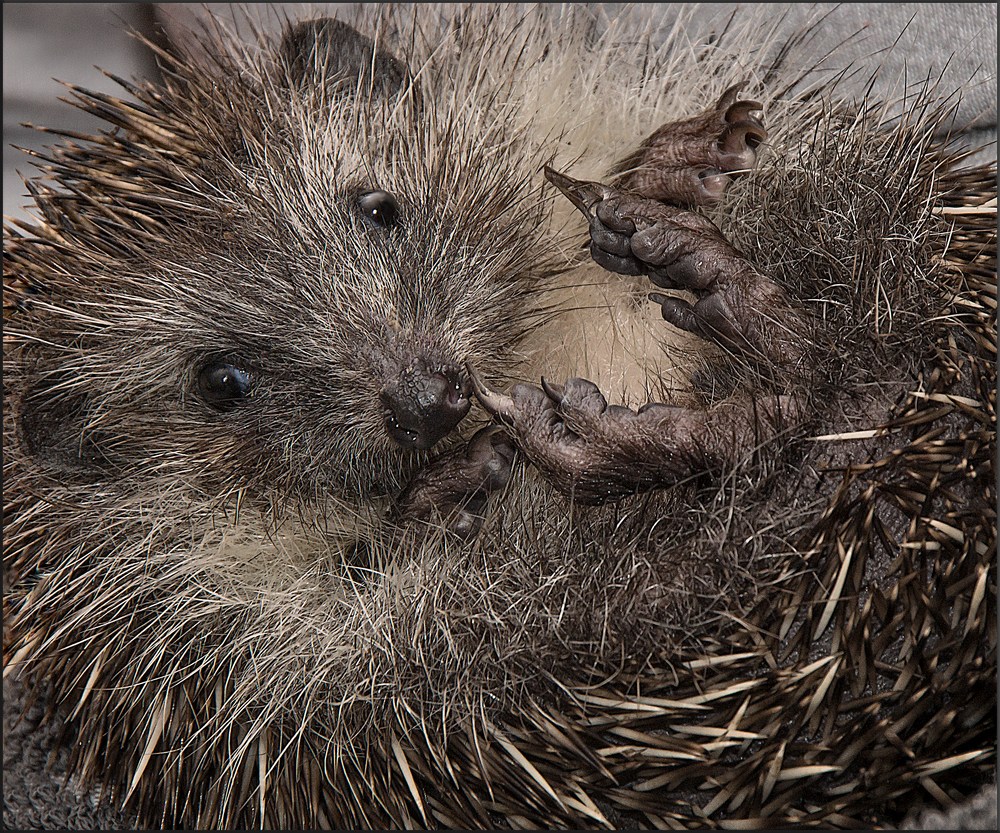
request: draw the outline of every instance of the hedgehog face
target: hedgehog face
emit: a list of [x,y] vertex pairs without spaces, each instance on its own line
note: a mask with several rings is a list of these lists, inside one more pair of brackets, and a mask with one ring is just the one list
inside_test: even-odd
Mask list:
[[[541,204],[527,158],[504,149],[511,130],[503,115],[440,125],[428,119],[403,66],[352,29],[321,19],[290,28],[276,53],[262,55],[255,74],[233,71],[206,83],[227,85],[226,95],[199,99],[196,78],[189,78],[164,109],[174,120],[157,128],[170,137],[151,149],[140,142],[113,151],[137,169],[174,153],[155,184],[170,194],[157,210],[157,234],[115,261],[115,276],[82,262],[71,285],[49,308],[52,343],[80,345],[75,360],[61,350],[51,358],[52,383],[24,400],[41,414],[70,388],[92,458],[105,465],[196,484],[210,494],[335,495],[362,500],[400,488],[427,450],[453,435],[470,409],[469,363],[487,376],[505,374],[525,323],[525,297],[546,267]],[[113,283],[118,297],[92,322],[82,314],[96,287]],[[186,132],[203,140],[198,155],[175,154]],[[259,98],[281,97],[276,115],[259,107]]]
[[[199,398],[216,412],[205,417],[228,425],[233,442],[251,445],[225,457],[242,461],[239,476],[270,483],[298,478],[298,492],[321,488],[362,498],[398,487],[423,452],[451,434],[472,406],[468,363],[488,374],[506,372],[525,320],[525,299],[549,258],[540,237],[544,210],[525,155],[509,152],[511,128],[503,114],[441,125],[430,121],[403,65],[353,30],[328,19],[298,24],[286,32],[274,64],[262,66],[260,81],[287,104],[272,121],[234,118],[232,108],[219,114],[220,165],[201,164],[199,193],[221,195],[210,203],[210,222],[195,225],[203,262],[190,275],[190,295],[200,297],[183,327],[197,331],[204,348],[189,359]],[[454,81],[431,77],[425,83],[431,95],[445,94],[437,87]],[[230,100],[254,96],[252,85],[231,92]],[[261,460],[278,461],[265,472],[248,471]],[[206,274],[223,277],[219,284],[206,290]],[[239,389],[235,398],[222,389],[234,383]]]

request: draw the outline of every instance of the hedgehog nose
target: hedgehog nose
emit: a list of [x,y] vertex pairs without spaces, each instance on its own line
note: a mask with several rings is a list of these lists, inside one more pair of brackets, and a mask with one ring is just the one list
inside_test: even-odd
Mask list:
[[387,409],[386,424],[390,436],[403,448],[424,450],[430,448],[453,429],[468,412],[471,406],[471,384],[458,369],[430,369],[418,365],[407,368],[400,376],[396,384],[383,390],[382,400]]

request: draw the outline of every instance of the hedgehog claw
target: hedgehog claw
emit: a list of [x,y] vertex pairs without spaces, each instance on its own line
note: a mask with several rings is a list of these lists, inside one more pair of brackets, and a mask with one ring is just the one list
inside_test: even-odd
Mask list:
[[548,397],[558,404],[563,401],[565,390],[564,386],[550,383],[543,377],[541,377],[540,382],[542,388]]
[[592,215],[593,206],[606,198],[609,190],[606,186],[596,182],[577,180],[557,171],[547,164],[543,169],[544,176],[575,206],[589,219]]
[[466,367],[472,386],[473,392],[483,408],[493,416],[502,419],[513,411],[514,403],[510,396],[494,392],[487,387],[468,363]]
[[750,113],[763,110],[763,106],[760,102],[744,100],[735,103],[726,110],[724,118],[728,124],[745,123],[755,127],[759,130],[766,133],[763,123],[755,116]]

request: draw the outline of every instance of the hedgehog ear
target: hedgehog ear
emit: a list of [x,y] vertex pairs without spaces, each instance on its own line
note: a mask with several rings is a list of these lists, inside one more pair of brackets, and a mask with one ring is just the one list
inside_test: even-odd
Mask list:
[[90,401],[85,393],[66,389],[57,379],[37,384],[28,390],[20,400],[17,410],[18,439],[24,452],[41,466],[59,474],[78,474],[95,470],[104,459],[97,446],[96,437],[86,431]]
[[405,64],[387,52],[376,48],[374,41],[360,33],[348,24],[333,18],[322,18],[295,23],[285,30],[279,49],[278,57],[292,87],[322,85],[344,92],[351,90],[371,90],[374,98],[387,98],[403,91],[409,83],[410,75]]

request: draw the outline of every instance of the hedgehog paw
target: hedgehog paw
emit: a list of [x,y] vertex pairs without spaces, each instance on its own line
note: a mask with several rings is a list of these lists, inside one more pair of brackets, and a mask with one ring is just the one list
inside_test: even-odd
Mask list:
[[546,178],[577,207],[590,223],[591,255],[597,263],[610,271],[627,275],[648,275],[655,284],[664,288],[704,289],[709,287],[720,273],[732,268],[734,259],[743,261],[715,225],[704,216],[595,182],[576,180],[547,166],[544,170]]
[[572,378],[563,386],[552,385],[542,378],[540,385],[515,384],[507,397],[491,392],[474,379],[474,390],[481,404],[501,422],[512,428],[517,446],[537,469],[557,488],[583,503],[598,503],[653,485],[656,479],[644,475],[631,447],[638,445],[656,410],[667,406],[654,406],[641,415],[620,406],[610,406],[595,384],[584,379]]
[[746,261],[728,242],[714,223],[702,215],[596,182],[576,180],[547,166],[544,174],[586,217],[590,225],[591,255],[597,263],[610,271],[628,275],[646,274],[659,287],[707,290],[720,278],[745,267]]
[[732,177],[750,171],[756,162],[757,150],[768,136],[762,122],[753,113],[763,109],[758,101],[738,100],[737,95],[744,84],[737,84],[726,90],[715,106],[695,118],[665,124],[647,138],[636,151],[615,166],[613,173],[619,175],[614,184],[623,189],[653,199],[689,206],[714,204],[721,199]]
[[515,445],[550,483],[579,502],[593,504],[658,487],[669,486],[700,474],[725,468],[776,435],[802,414],[794,398],[771,396],[753,400],[729,401],[707,412],[652,402],[636,410],[609,404],[596,385],[586,379],[572,378],[564,385],[552,385],[542,378],[540,386],[516,384],[507,396],[488,390],[474,374],[470,374],[477,399],[498,421],[510,427]]
[[491,425],[479,430],[466,446],[454,449],[436,458],[417,474],[400,496],[396,509],[400,521],[442,521],[449,532],[464,540],[469,540],[477,535],[482,525],[489,496],[504,486],[510,480],[515,450],[499,426]]
[[688,291],[697,297],[693,303],[683,298],[653,292],[647,297],[660,305],[663,318],[675,326],[710,340],[762,368],[769,365],[790,366],[798,362],[803,352],[802,318],[779,285],[755,269],[708,218],[696,213],[595,182],[579,181],[546,167],[545,176],[584,214],[590,225],[590,251],[594,261],[609,271],[627,275],[646,275],[652,283],[663,289]]

